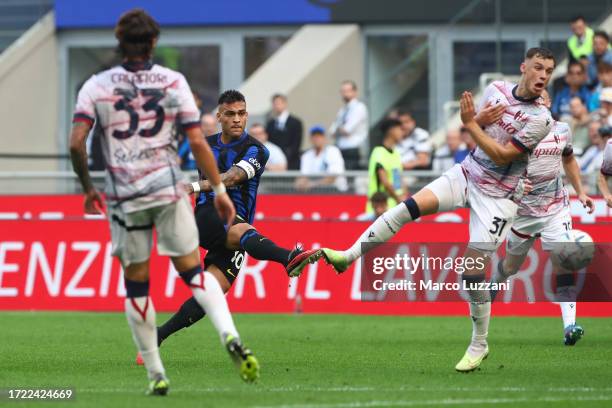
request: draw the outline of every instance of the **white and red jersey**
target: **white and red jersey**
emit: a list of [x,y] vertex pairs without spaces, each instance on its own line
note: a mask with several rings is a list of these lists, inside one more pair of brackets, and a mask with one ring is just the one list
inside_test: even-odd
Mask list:
[[513,143],[518,149],[526,154],[507,165],[496,165],[483,150],[478,147],[472,151],[462,164],[469,181],[475,184],[483,193],[492,197],[507,198],[512,196],[521,177],[525,177],[528,160],[528,155],[549,132],[552,125],[552,118],[548,109],[542,105],[540,98],[528,100],[516,95],[517,85],[502,81],[496,81],[487,86],[479,107],[480,111],[488,102],[494,105],[501,104],[506,106],[505,112],[499,121],[486,127],[485,132],[501,145],[505,145],[509,142]]
[[106,193],[109,204],[119,206],[125,212],[131,212],[176,201],[183,193],[181,186],[183,176],[178,163],[174,140],[176,123],[188,128],[199,126],[199,112],[188,84],[182,74],[167,68],[149,63],[119,65],[93,76],[85,82],[78,95],[73,122],[82,121],[94,126],[100,135],[107,171]]
[[606,176],[612,176],[612,137],[609,137],[604,150],[603,156],[603,160],[601,169],[601,173]]
[[564,206],[569,206],[569,194],[563,183],[561,175],[562,165],[562,158],[573,154],[571,130],[569,124],[562,122],[554,122],[550,133],[538,144],[529,157],[529,161],[527,169],[527,175],[534,189],[529,194],[525,195],[519,204],[518,214],[537,217],[552,215],[562,210]]

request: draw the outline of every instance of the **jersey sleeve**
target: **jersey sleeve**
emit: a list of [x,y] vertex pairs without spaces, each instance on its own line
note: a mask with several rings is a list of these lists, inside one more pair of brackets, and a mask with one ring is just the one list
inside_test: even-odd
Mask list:
[[603,161],[601,169],[601,173],[606,176],[612,176],[612,140],[608,140],[608,141],[604,150],[603,157]]
[[548,135],[552,126],[552,119],[549,113],[547,112],[531,118],[521,130],[511,139],[511,143],[521,151],[525,153],[530,153],[544,137]]
[[482,98],[480,100],[477,108],[477,112],[480,112],[489,102],[493,104],[496,102],[495,97],[498,91],[497,87],[501,84],[499,81],[495,81],[486,86],[483,92]]
[[562,152],[562,156],[564,157],[568,157],[573,155],[573,137],[571,129],[568,124],[565,129],[565,132],[567,136],[567,139],[566,144]]
[[184,76],[181,75],[178,81],[178,88],[179,108],[178,112],[179,122],[183,127],[186,130],[200,126],[200,113],[198,109],[192,92]]
[[95,111],[95,77],[92,77],[86,81],[79,91],[73,117],[73,123],[84,123],[90,126],[93,126],[96,116]]
[[252,145],[248,148],[246,153],[241,160],[234,165],[245,171],[248,179],[261,175],[264,172],[265,166],[269,157],[269,153],[268,149],[263,146]]

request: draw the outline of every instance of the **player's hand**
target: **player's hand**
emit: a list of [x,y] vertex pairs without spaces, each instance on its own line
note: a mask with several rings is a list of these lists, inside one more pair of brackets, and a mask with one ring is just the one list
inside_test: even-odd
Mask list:
[[228,226],[232,226],[236,213],[235,208],[227,192],[219,195],[216,194],[214,198],[214,204],[217,211],[221,219],[225,221]]
[[[578,196],[579,201],[581,202],[584,208],[588,208],[588,214],[592,214],[594,210],[594,204],[591,198],[587,196],[587,195],[583,193]],[[608,201],[608,205],[610,206],[610,201]]]
[[95,188],[85,193],[84,209],[86,214],[104,214],[105,204],[103,199],[97,190]]
[[484,127],[488,126],[500,120],[505,112],[505,106],[502,104],[493,105],[491,102],[487,102],[486,106],[474,117],[479,126]]
[[608,196],[604,196],[604,198],[608,207],[611,208],[612,208],[612,195],[606,195]]
[[462,95],[460,101],[460,113],[461,119],[464,125],[468,125],[470,123],[475,121],[476,113],[474,105],[473,98],[471,92],[465,91]]
[[533,186],[528,178],[520,178],[519,181],[511,198],[514,202],[520,202],[524,196],[528,194],[533,190]]
[[194,191],[193,187],[191,183],[187,183],[184,187],[188,195],[190,195],[194,193]]

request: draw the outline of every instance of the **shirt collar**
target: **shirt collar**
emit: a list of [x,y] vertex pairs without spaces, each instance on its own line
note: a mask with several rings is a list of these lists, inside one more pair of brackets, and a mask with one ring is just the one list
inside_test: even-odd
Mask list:
[[145,70],[150,70],[153,66],[153,65],[152,61],[148,60],[146,61],[126,61],[120,65],[124,68],[124,69],[131,72],[135,72]]

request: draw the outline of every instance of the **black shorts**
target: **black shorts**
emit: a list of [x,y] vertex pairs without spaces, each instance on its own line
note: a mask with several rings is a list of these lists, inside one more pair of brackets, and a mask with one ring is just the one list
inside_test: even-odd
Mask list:
[[[212,203],[200,205],[195,207],[195,216],[199,234],[199,245],[208,251],[204,260],[204,268],[214,265],[220,269],[232,285],[238,275],[245,258],[245,251],[241,249],[237,250],[226,249],[225,245],[227,238],[227,229],[225,223],[219,216],[217,211]],[[233,225],[247,222],[237,217],[236,217]]]

